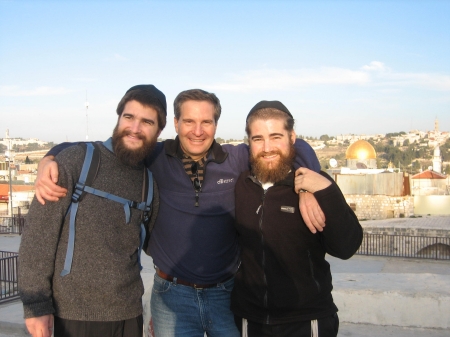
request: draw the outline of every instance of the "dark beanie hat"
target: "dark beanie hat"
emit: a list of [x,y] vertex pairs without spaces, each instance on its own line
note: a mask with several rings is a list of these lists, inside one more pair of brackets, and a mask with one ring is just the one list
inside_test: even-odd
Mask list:
[[252,114],[258,110],[266,108],[272,108],[285,112],[289,117],[293,118],[292,114],[289,111],[285,106],[284,104],[278,101],[267,101],[263,100],[258,103],[252,108],[247,116],[246,121],[247,121]]
[[149,84],[143,85],[145,84],[140,84],[142,85],[137,85],[132,87],[128,89],[126,93],[133,90],[138,90],[146,92],[148,94],[157,100],[160,104],[160,106],[165,114],[166,116],[167,114],[167,109],[166,98],[164,94],[158,89],[153,85]]

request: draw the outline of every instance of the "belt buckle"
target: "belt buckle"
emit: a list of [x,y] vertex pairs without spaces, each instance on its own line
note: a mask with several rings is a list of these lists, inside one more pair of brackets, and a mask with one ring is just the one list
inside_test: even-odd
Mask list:
[[205,288],[203,287],[201,287],[194,283],[193,286],[194,289],[198,289],[201,290]]

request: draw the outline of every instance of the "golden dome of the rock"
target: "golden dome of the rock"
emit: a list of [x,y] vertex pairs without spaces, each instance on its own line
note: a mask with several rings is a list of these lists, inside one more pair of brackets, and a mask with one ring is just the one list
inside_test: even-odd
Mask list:
[[346,159],[354,159],[363,160],[372,159],[376,159],[376,152],[373,146],[368,142],[364,140],[358,140],[352,144],[347,148],[346,155]]

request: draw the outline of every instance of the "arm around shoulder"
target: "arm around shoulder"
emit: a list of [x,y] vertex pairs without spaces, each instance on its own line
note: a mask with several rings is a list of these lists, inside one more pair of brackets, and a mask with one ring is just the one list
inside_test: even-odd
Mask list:
[[313,193],[326,217],[326,226],[321,234],[327,253],[333,256],[343,259],[347,259],[354,255],[359,248],[363,238],[363,230],[354,212],[347,203],[343,194],[337,185],[326,173],[322,172],[321,174],[328,177],[332,183],[325,189]]
[[58,179],[58,165],[54,161],[55,156],[64,150],[79,143],[70,143],[66,142],[57,145],[50,150],[40,162],[38,166],[38,171],[37,178],[35,182],[35,195],[38,201],[43,205],[45,204],[45,200],[50,201],[57,201],[66,195],[67,190],[57,185]]
[[294,165],[295,168],[304,167],[320,173],[321,168],[316,154],[312,147],[305,141],[303,139],[297,138],[294,144],[296,151],[296,155]]

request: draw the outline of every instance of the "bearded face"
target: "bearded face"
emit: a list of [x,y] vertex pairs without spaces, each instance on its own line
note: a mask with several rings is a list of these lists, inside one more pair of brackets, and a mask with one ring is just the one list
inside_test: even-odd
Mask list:
[[[262,151],[254,154],[250,148],[250,160],[252,167],[252,172],[260,182],[264,183],[271,182],[275,183],[284,179],[292,168],[294,157],[295,159],[295,149],[293,145],[290,145],[287,152],[283,152],[279,149],[274,149],[268,152]],[[272,157],[276,159],[271,160],[267,159]]]
[[113,132],[112,141],[114,152],[116,156],[123,165],[134,167],[139,166],[148,155],[152,151],[156,144],[157,140],[157,135],[152,139],[147,139],[144,134],[134,134],[133,136],[141,140],[143,144],[139,147],[135,148],[129,148],[124,140],[124,138],[133,133],[130,129],[119,130],[119,124],[117,124]]

